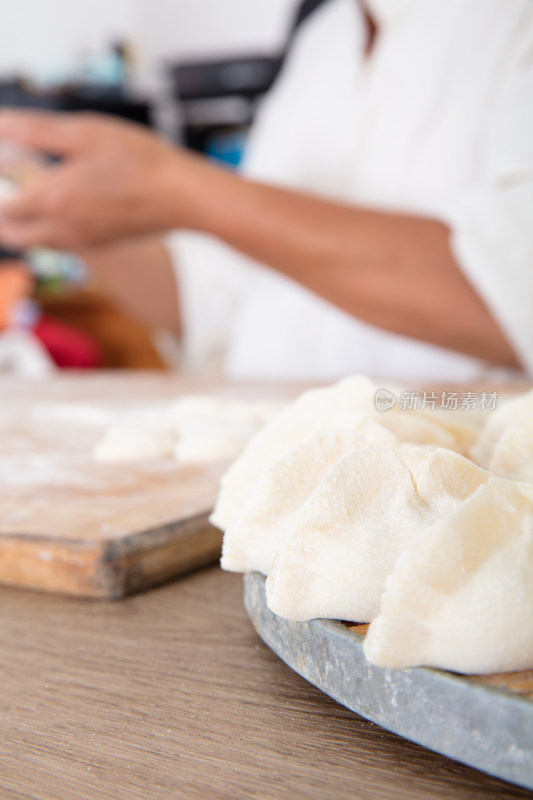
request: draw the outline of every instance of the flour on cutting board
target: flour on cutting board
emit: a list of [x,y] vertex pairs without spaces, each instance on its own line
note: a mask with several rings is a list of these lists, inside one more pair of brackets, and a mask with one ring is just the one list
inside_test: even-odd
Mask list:
[[283,405],[276,401],[247,401],[215,395],[185,395],[175,401],[87,403],[79,402],[39,402],[27,397],[18,402],[0,402],[0,434],[3,444],[0,454],[0,486],[5,490],[28,487],[69,487],[94,492],[128,488],[135,479],[129,470],[117,469],[116,463],[135,462],[138,468],[151,475],[167,472],[177,464],[202,464],[235,458],[241,451],[248,440]]
[[[107,425],[123,412],[97,405],[69,404],[32,404],[23,402],[17,407],[0,405],[0,434],[3,446],[0,455],[0,492],[31,487],[37,489],[49,487],[76,488],[93,492],[109,490],[110,484],[116,488],[125,488],[131,484],[132,478],[127,472],[108,469],[92,464],[91,455],[93,447]],[[166,469],[164,464],[151,465],[151,471]],[[31,499],[32,504],[39,502],[39,496]]]
[[[97,463],[92,456],[93,450],[108,428],[131,416],[146,425],[168,417],[177,401],[167,398],[145,399],[140,392],[130,391],[131,397],[116,396],[112,379],[101,393],[98,388],[79,380],[79,387],[72,390],[66,380],[59,386],[8,382],[0,387],[0,545],[10,548],[9,542],[28,541],[71,541],[90,542],[123,538],[130,534],[167,525],[208,511],[212,504],[224,462],[187,466],[179,463],[172,455],[124,463]],[[64,402],[69,395],[92,395],[90,400]]]

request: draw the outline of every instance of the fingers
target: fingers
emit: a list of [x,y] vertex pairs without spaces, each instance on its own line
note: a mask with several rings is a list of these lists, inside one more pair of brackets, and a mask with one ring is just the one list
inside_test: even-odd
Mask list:
[[24,250],[34,247],[46,246],[53,248],[61,248],[68,245],[61,234],[53,223],[33,220],[18,222],[8,222],[0,221],[0,242],[9,247]]
[[42,214],[46,204],[45,195],[41,186],[33,186],[18,193],[12,198],[0,203],[0,221],[3,219],[13,222],[33,217]]
[[56,243],[58,239],[56,231],[62,231],[61,238],[65,238],[64,234],[70,226],[67,222],[68,215],[73,206],[73,199],[63,185],[62,177],[68,169],[64,167],[54,167],[27,188],[19,191],[14,197],[0,203],[0,241],[12,247],[25,248],[37,245],[45,245],[52,246],[52,238]]
[[87,139],[87,120],[80,115],[62,114],[47,112],[5,110],[0,112],[0,138],[5,138],[26,146],[54,155],[70,155],[76,153],[85,146]]
[[22,250],[37,246],[46,246],[50,247],[67,246],[67,236],[72,226],[63,221],[58,202],[53,198],[57,191],[51,192],[48,186],[44,185],[27,189],[11,200],[0,205],[0,243],[15,249]]

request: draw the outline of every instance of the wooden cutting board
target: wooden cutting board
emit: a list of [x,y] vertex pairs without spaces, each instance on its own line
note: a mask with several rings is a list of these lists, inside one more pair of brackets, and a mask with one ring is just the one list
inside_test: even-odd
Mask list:
[[117,598],[149,587],[191,569],[216,561],[220,555],[221,533],[207,522],[215,500],[219,479],[227,464],[221,462],[205,466],[180,466],[171,459],[139,463],[105,465],[92,462],[91,449],[107,426],[121,414],[138,409],[162,410],[183,394],[213,392],[236,396],[265,396],[259,387],[222,387],[151,373],[120,373],[60,378],[45,382],[2,378],[0,388],[0,583],[10,585],[95,598]]

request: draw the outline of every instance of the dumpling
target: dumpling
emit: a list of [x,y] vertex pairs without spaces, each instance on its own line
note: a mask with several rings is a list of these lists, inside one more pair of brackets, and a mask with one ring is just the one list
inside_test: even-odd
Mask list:
[[366,421],[372,421],[386,428],[400,441],[444,447],[463,453],[477,436],[476,426],[467,424],[464,415],[454,423],[449,417],[436,411],[412,411],[395,408],[384,412],[376,411],[376,385],[362,376],[353,376],[342,380],[333,386],[304,392],[298,399],[288,406],[257,434],[222,478],[220,492],[210,522],[225,531],[251,495],[262,474],[295,447],[308,440],[319,431],[334,427],[356,430]]
[[263,473],[248,500],[226,529],[224,539],[221,564],[224,569],[238,572],[259,571],[268,576],[278,552],[285,541],[295,516],[308,498],[333,466],[347,453],[365,446],[369,440],[396,443],[395,437],[387,430],[376,424],[363,424],[360,432],[337,428],[322,431],[292,450]]
[[231,460],[236,458],[242,451],[249,440],[258,430],[261,424],[251,417],[234,415],[220,411],[212,415],[198,413],[198,415],[185,418],[176,423],[176,443],[173,452],[175,459],[183,463],[205,463],[217,460]]
[[138,461],[167,458],[172,455],[175,440],[175,436],[172,427],[164,424],[156,424],[145,422],[126,421],[111,426],[93,448],[93,459],[98,462],[107,463],[130,461]]
[[[464,455],[468,453],[469,448],[478,438],[479,430],[480,414],[462,412],[458,411],[445,413],[439,409],[433,410],[429,408],[411,411],[396,409],[380,414],[379,422],[390,430],[401,441],[416,444],[432,444],[445,448],[451,449]],[[451,418],[452,412],[458,418]]]
[[288,538],[280,550],[266,584],[268,605],[275,613],[292,620],[306,620],[319,617],[347,619],[365,623],[377,615],[385,582],[401,552],[443,514],[449,513],[491,476],[454,451],[403,445],[396,446],[376,445],[350,453],[340,460],[327,474],[291,522]]
[[471,449],[471,455],[476,462],[500,476],[520,481],[533,482],[533,390],[525,394],[506,402],[490,417],[477,442]]
[[282,408],[283,404],[276,402],[235,400],[229,397],[213,395],[186,395],[174,403],[170,411],[170,416],[175,423],[177,440],[174,450],[174,458],[183,463],[203,463],[215,460],[231,460],[236,458],[242,451],[247,443],[265,423]]
[[343,380],[331,387],[308,390],[283,410],[251,440],[240,457],[234,462],[222,478],[220,490],[210,521],[224,531],[248,499],[263,472],[297,446],[309,439],[320,430],[335,427],[356,428],[372,405],[375,394],[375,385],[364,377],[351,377]]
[[387,582],[378,616],[372,622],[363,648],[367,659],[378,666],[393,668],[426,665],[467,673],[487,673],[530,668],[533,664],[533,637],[530,630],[533,617],[533,487],[493,477],[402,552]]
[[263,425],[283,407],[281,403],[273,401],[247,401],[212,395],[185,395],[168,407],[150,407],[126,414],[107,430],[93,449],[93,456],[96,461],[114,462],[173,457],[182,463],[207,463],[217,460],[230,460],[236,458],[242,451],[246,444]]

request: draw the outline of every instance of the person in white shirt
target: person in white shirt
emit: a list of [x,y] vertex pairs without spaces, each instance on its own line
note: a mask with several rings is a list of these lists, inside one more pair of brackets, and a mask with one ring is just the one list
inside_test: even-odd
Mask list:
[[[280,79],[263,106],[252,135],[243,175],[233,174],[123,123],[96,119],[9,112],[0,113],[0,135],[65,156],[64,162],[18,197],[0,206],[0,239],[19,248],[39,243],[77,249],[106,244],[106,249],[86,256],[117,294],[129,295],[127,302],[155,322],[180,332],[188,369],[220,368],[232,378],[331,379],[356,371],[404,380],[467,381],[489,376],[495,367],[533,374],[533,2],[523,0],[330,0],[303,25]],[[151,239],[124,240],[174,229],[165,247]]]

